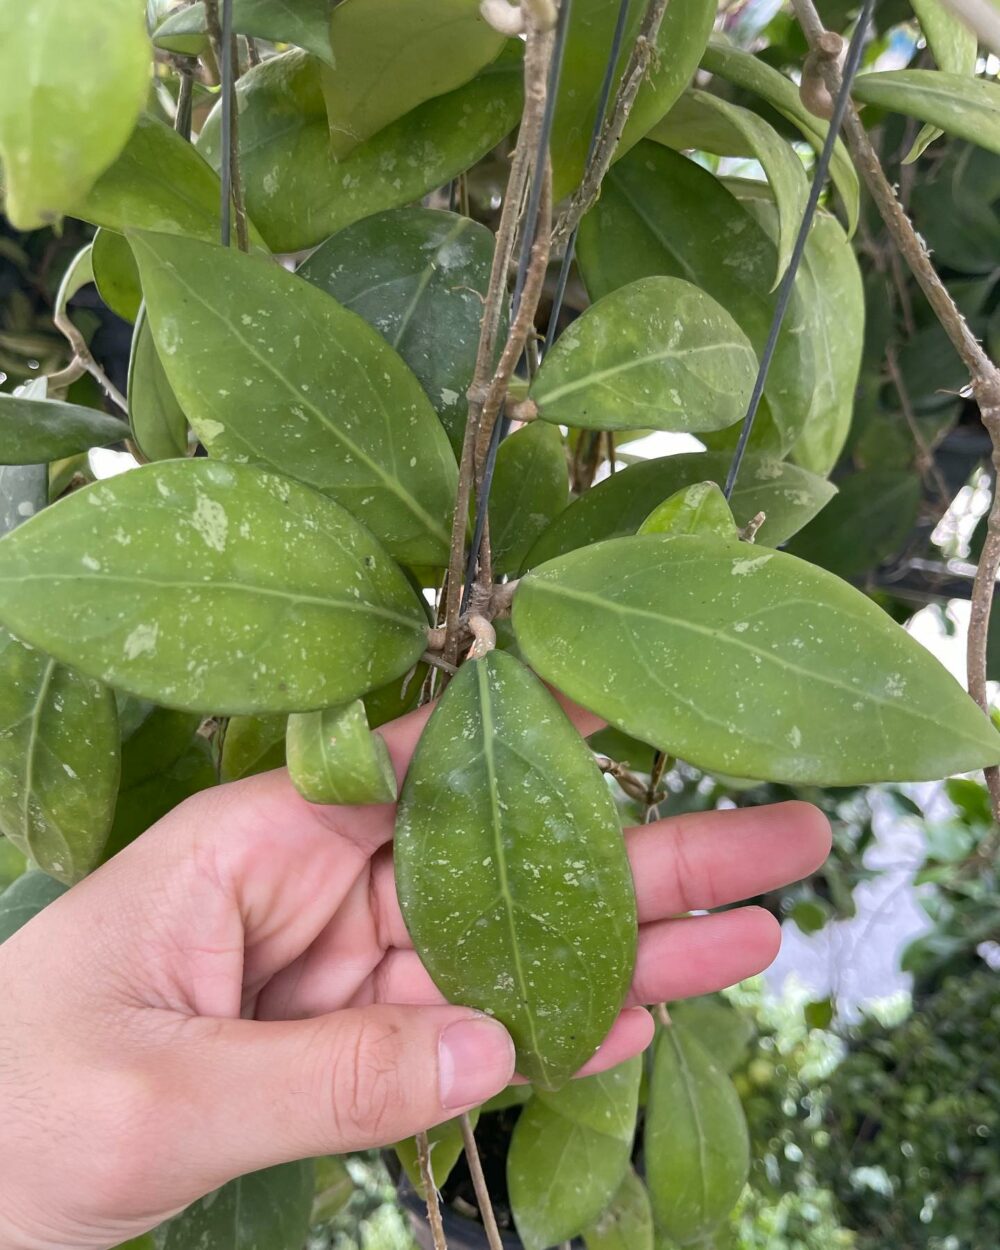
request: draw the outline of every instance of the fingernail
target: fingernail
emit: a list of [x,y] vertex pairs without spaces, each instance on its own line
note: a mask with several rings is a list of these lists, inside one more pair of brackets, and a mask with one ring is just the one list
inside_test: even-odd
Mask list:
[[441,1106],[450,1109],[473,1105],[484,1101],[502,1090],[513,1076],[515,1055],[513,1043],[506,1029],[497,1021],[487,1016],[472,1016],[445,1027],[439,1038],[439,1090]]

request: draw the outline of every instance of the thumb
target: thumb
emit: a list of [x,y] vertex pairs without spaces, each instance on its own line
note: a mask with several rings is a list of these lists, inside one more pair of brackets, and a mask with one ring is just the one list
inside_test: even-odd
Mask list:
[[360,1150],[393,1143],[455,1116],[495,1095],[509,1083],[514,1073],[515,1049],[506,1028],[491,1018],[463,1007],[378,1005],[343,1010],[314,1019],[286,1022],[194,1018],[171,1049],[171,1078],[175,1108],[186,1107],[191,1117],[191,1136],[181,1127],[185,1156],[199,1171],[199,1184],[223,1179],[294,1159]]

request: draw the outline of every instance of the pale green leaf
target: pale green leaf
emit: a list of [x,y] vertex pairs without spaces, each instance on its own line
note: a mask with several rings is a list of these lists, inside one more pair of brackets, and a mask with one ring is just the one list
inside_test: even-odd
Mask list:
[[667,498],[653,510],[638,529],[636,533],[693,534],[715,534],[724,538],[737,537],[737,527],[730,507],[720,487],[715,482],[705,481],[686,487]]
[[327,1156],[313,1161],[315,1176],[315,1190],[311,1218],[313,1224],[328,1222],[341,1212],[350,1200],[356,1189],[355,1184],[341,1156]]
[[634,1170],[630,1169],[610,1204],[594,1224],[583,1230],[583,1239],[587,1250],[654,1250],[652,1211],[648,1192],[643,1182]]
[[995,81],[936,70],[915,69],[867,73],[857,78],[852,93],[857,101],[916,118],[995,153],[1000,153],[1000,85]]
[[[464,1149],[460,1119],[455,1118],[433,1127],[427,1131],[431,1169],[436,1188],[440,1189],[447,1180]],[[395,1144],[393,1148],[414,1190],[423,1198],[425,1192],[420,1170],[416,1139],[412,1137]],[[478,1121],[480,1110],[476,1109],[469,1113],[473,1129]]]
[[285,741],[287,717],[280,715],[265,716],[237,716],[230,719],[224,735],[221,762],[221,780],[232,781],[281,767],[285,765]]
[[130,234],[142,277],[147,313],[167,380],[199,437],[212,457],[265,464],[331,496],[365,522],[397,558],[416,565],[445,562],[458,469],[448,440],[416,378],[377,332],[326,294],[266,258],[170,235]]
[[[295,44],[333,65],[337,61],[331,46],[330,29],[332,0],[233,0],[232,7],[233,30],[238,33],[275,42]],[[175,10],[158,26],[153,35],[153,41],[156,46],[181,55],[200,55],[208,43],[204,1],[198,0],[193,4]]]
[[292,711],[347,701],[408,671],[425,647],[425,616],[414,591],[374,538],[337,504],[288,479],[251,467],[199,459],[150,465],[73,493],[0,541],[0,619],[26,640],[107,683],[171,707],[221,713]]
[[25,6],[8,1],[0,7],[0,159],[3,165],[7,217],[17,230],[29,230],[55,223],[74,206],[122,150],[145,100],[150,77],[151,55],[142,8],[131,0],[33,0]]
[[351,805],[394,802],[397,795],[396,775],[384,738],[369,729],[364,703],[359,699],[349,704],[317,711],[293,714],[288,720],[286,736],[286,753],[290,779],[300,794],[312,803]]
[[836,577],[789,555],[715,537],[647,535],[603,543],[554,560],[522,578],[514,598],[513,623],[521,651],[540,676],[620,729],[708,771],[795,784],[854,785],[878,781],[933,779],[1000,761],[1000,735],[942,665],[863,594]]
[[0,893],[0,943],[4,942],[49,904],[66,892],[67,887],[43,871],[30,869]]
[[732,1072],[745,1061],[755,1030],[750,1014],[737,1008],[718,996],[705,996],[673,1003],[669,1007],[671,1020],[699,1042],[723,1072]]
[[93,244],[93,278],[103,302],[124,320],[136,323],[142,296],[138,273],[130,248],[124,236],[106,228],[100,228],[95,236]]
[[77,454],[90,448],[112,445],[128,436],[128,429],[122,421],[98,410],[52,400],[0,394],[0,463],[8,465],[27,465],[51,461]]
[[[57,314],[65,314],[70,300],[85,286],[94,280],[93,261],[93,245],[89,244],[78,252],[64,273],[56,295],[55,310]],[[40,378],[34,382],[43,382],[47,394],[47,381]]]
[[148,461],[179,458],[188,454],[188,429],[187,420],[168,381],[159,357],[147,316],[143,307],[136,320],[129,363],[127,390],[128,415],[134,441]]
[[[973,75],[976,69],[979,42],[973,31],[940,0],[911,0],[913,7],[938,68],[951,73]],[[925,125],[904,160],[904,164],[912,163],[943,132],[934,126]]]
[[490,537],[493,566],[495,573],[513,573],[517,571],[531,546],[569,502],[569,488],[566,450],[559,428],[537,420],[502,441],[499,447],[489,505]]
[[314,1190],[314,1177],[312,1161],[303,1161],[279,1166],[238,1178],[202,1199],[173,1219],[158,1232],[160,1250],[302,1250],[308,1236]]
[[483,659],[467,662],[453,678],[421,736],[401,793],[394,851],[398,895],[407,927],[423,962],[440,989],[451,1000],[491,1012],[507,1026],[518,1048],[518,1071],[538,1084],[558,1086],[578,1070],[605,1036],[622,1005],[631,977],[636,938],[633,887],[614,804],[589,752],[552,697],[514,657],[495,650]]

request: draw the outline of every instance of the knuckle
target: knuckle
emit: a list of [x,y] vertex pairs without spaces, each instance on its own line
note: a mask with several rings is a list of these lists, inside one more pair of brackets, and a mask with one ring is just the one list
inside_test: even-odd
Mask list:
[[361,1145],[382,1145],[384,1136],[393,1137],[389,1127],[405,1101],[400,1071],[401,1061],[401,1035],[397,1026],[387,1020],[364,1020],[337,1051],[333,1060],[330,1105],[335,1132],[341,1141]]

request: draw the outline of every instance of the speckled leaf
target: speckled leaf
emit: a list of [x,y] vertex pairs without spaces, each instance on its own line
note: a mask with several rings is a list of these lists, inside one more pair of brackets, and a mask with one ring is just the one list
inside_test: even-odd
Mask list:
[[[641,462],[625,468],[588,491],[557,517],[531,550],[523,565],[527,568],[602,539],[634,534],[656,506],[683,487],[705,480],[723,483],[732,456],[726,453],[685,453]],[[836,488],[821,478],[791,464],[766,457],[748,455],[744,461],[730,502],[738,525],[743,526],[762,510],[767,518],[757,537],[773,547],[783,542],[814,517],[836,493]]]
[[425,647],[425,616],[413,589],[374,538],[337,504],[290,480],[252,467],[199,459],[150,465],[76,492],[41,513],[0,542],[0,619],[22,637],[107,683],[172,707],[228,713],[300,710],[347,701],[408,671]]
[[737,527],[731,510],[720,487],[714,482],[705,481],[689,486],[669,497],[654,509],[638,529],[637,533],[690,534],[713,534],[726,538],[737,537]]
[[654,1217],[659,1230],[681,1245],[700,1244],[728,1216],[743,1190],[749,1170],[749,1143],[745,1116],[737,1092],[725,1072],[715,1064],[710,1055],[680,1023],[657,1031],[644,1137],[646,1176]]
[[[713,174],[686,157],[655,143],[645,141],[614,166],[604,182],[600,199],[581,224],[578,253],[581,271],[591,298],[596,300],[636,279],[664,274],[693,282],[725,308],[747,336],[756,352],[762,351],[771,323],[775,298],[771,288],[778,261],[776,246],[747,210]],[[812,340],[802,332],[808,315],[796,290],[786,314],[765,389],[765,406],[754,428],[759,444],[784,452],[798,439],[816,382],[816,362]]]
[[84,876],[97,864],[111,827],[119,778],[119,735],[114,697],[109,690],[0,630],[0,831],[46,873],[70,885]]
[[389,210],[357,222],[328,239],[297,269],[300,276],[324,290],[379,331],[415,373],[442,422],[457,452],[461,448],[468,408],[467,391],[472,378],[494,245],[493,233],[475,221],[447,212],[416,207]]
[[[557,200],[572,192],[582,179],[619,6],[606,0],[573,0],[552,139],[554,196]],[[716,0],[684,0],[683,4],[668,5],[661,24],[656,46],[618,147],[618,155],[623,155],[664,115],[690,81],[707,42],[716,13]],[[644,0],[630,0],[622,49],[616,69],[616,83],[621,77],[645,14]]]
[[106,228],[99,228],[93,242],[93,278],[102,299],[117,315],[133,323],[137,320],[142,295],[137,268],[129,246],[123,235]]
[[907,69],[868,73],[856,79],[852,94],[860,102],[916,118],[995,153],[1000,153],[1000,84],[984,78],[974,78],[938,70]]
[[396,774],[383,737],[370,730],[363,702],[359,699],[349,704],[318,711],[294,714],[288,718],[286,737],[286,754],[290,778],[300,794],[312,803],[351,805],[394,802],[397,795]]
[[[248,211],[270,247],[277,252],[290,252],[314,246],[330,235],[369,215],[415,201],[471,166],[494,147],[515,125],[521,108],[521,70],[518,56],[503,56],[465,86],[428,101],[380,131],[339,162],[331,160],[329,129],[320,83],[321,63],[298,51],[271,58],[241,77],[239,84],[241,160]],[[220,167],[220,111],[218,106],[205,122],[197,146],[214,167]]]
[[495,650],[481,660],[467,662],[452,681],[422,734],[403,788],[396,829],[395,862],[398,893],[407,927],[428,971],[448,999],[491,1012],[507,1026],[518,1048],[518,1071],[537,1084],[557,1087],[580,1068],[604,1037],[622,1005],[632,974],[636,936],[633,886],[614,804],[588,750],[550,694],[514,657]]
[[57,401],[0,394],[0,463],[8,465],[25,465],[48,462],[73,455],[93,447],[107,446],[123,440],[128,434],[128,429],[121,420],[98,410]]
[[42,871],[31,868],[0,893],[0,943],[5,941],[49,904],[64,893],[68,887]]
[[287,717],[280,715],[265,716],[238,716],[230,719],[223,741],[221,768],[221,779],[226,782],[239,779],[281,767],[285,764],[285,740]]
[[569,502],[568,472],[565,446],[559,428],[545,422],[536,421],[514,433],[500,444],[489,505],[490,535],[494,572],[499,573],[514,573],[537,538]]
[[127,391],[128,413],[133,437],[142,454],[151,461],[181,458],[188,453],[188,430],[187,419],[171,388],[158,354],[148,319],[143,308],[136,321],[129,364]]
[[[332,0],[233,0],[232,11],[233,29],[238,33],[275,42],[295,44],[333,65],[336,60],[331,44],[330,27]],[[202,0],[174,11],[158,26],[153,35],[155,46],[183,55],[199,55],[207,43],[205,9]]]
[[31,0],[31,4],[6,3],[0,7],[0,156],[3,166],[7,217],[19,231],[52,224],[69,211],[120,152],[144,103],[150,77],[151,51],[145,29],[143,9],[131,0]]
[[643,1182],[634,1170],[630,1169],[610,1204],[594,1224],[583,1230],[583,1239],[587,1250],[653,1250],[654,1243],[652,1214],[649,1195]]
[[713,431],[730,425],[744,417],[758,362],[748,339],[729,313],[708,294],[680,278],[653,276],[628,283],[601,297],[566,329],[546,356],[529,392],[543,419],[558,424],[595,429],[663,429],[679,432]]
[[301,1250],[308,1238],[314,1188],[313,1166],[311,1160],[279,1166],[238,1178],[200,1200],[157,1231],[161,1250]]
[[1000,734],[936,659],[864,595],[836,577],[789,555],[715,537],[653,535],[604,542],[550,562],[523,578],[514,598],[513,622],[521,650],[540,676],[620,729],[708,771],[797,784],[852,785],[878,781],[932,779],[1000,761]]
[[337,67],[323,71],[322,83],[329,121],[332,154],[340,161],[360,143],[427,100],[462,86],[499,54],[506,38],[490,26],[480,14],[478,0],[435,0],[433,5],[412,4],[412,0],[344,0],[333,9],[331,35]]
[[0,466],[0,537],[45,507],[48,502],[48,467],[45,463],[19,466]]
[[[459,1119],[452,1119],[429,1129],[427,1135],[429,1144],[431,1169],[436,1186],[439,1190],[447,1180],[463,1151],[463,1138]],[[414,1190],[423,1198],[425,1192],[420,1171],[416,1140],[412,1137],[396,1144],[393,1148]],[[469,1112],[473,1128],[478,1121],[479,1109]]]
[[458,466],[446,436],[415,376],[375,330],[324,293],[267,259],[173,235],[130,234],[142,277],[147,313],[167,379],[197,434],[213,457],[265,464],[325,493],[350,510],[382,540],[393,555],[407,563],[433,565],[446,560]]
[[[702,57],[702,67],[741,88],[762,98],[798,129],[818,153],[822,149],[828,129],[828,123],[812,114],[801,101],[796,84],[756,56],[718,40],[711,40]],[[846,209],[849,231],[852,235],[858,221],[860,198],[859,181],[849,154],[842,141],[837,139],[829,173]]]
[[642,1060],[637,1057],[600,1075],[571,1082],[555,1094],[536,1095],[521,1112],[514,1130],[507,1162],[508,1189],[516,1227],[526,1250],[540,1250],[570,1240],[594,1222],[614,1198],[628,1169],[635,1127]]

